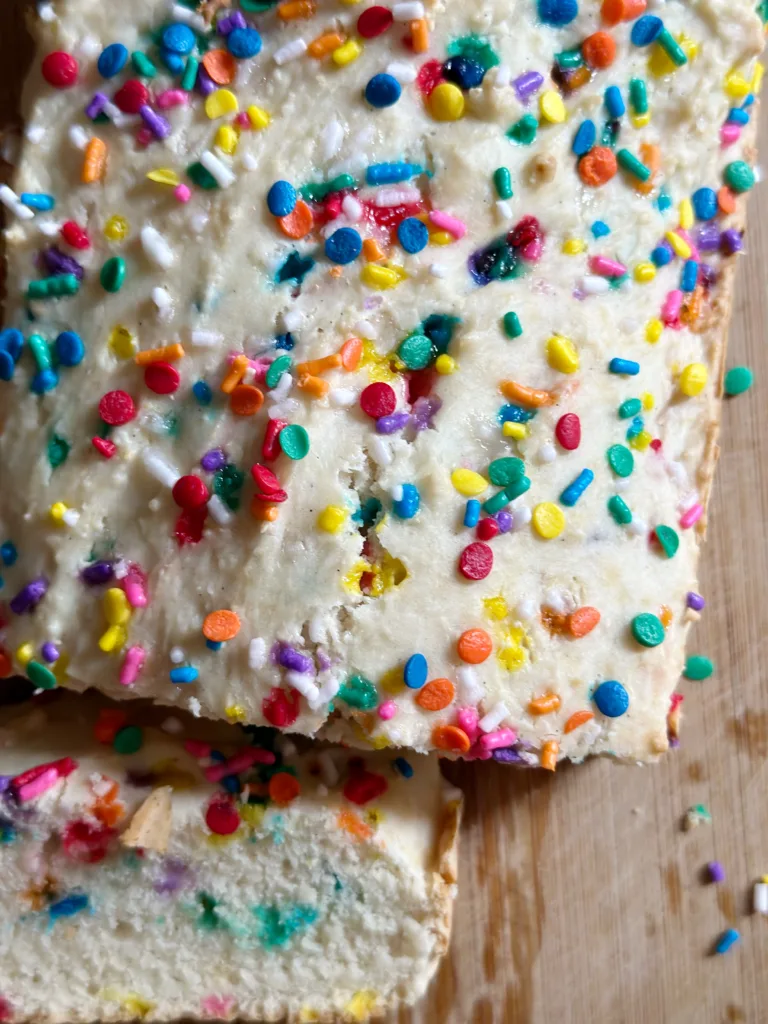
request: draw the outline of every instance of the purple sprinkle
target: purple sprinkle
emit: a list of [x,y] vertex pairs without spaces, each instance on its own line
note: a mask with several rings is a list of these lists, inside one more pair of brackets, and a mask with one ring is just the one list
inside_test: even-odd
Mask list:
[[520,102],[526,104],[531,95],[539,90],[544,83],[544,79],[542,74],[536,71],[529,71],[522,74],[512,81],[512,85]]
[[42,599],[48,588],[49,584],[45,577],[40,577],[31,581],[22,588],[10,602],[10,607],[14,614],[20,615],[26,612],[31,612]]
[[233,11],[229,16],[219,20],[216,27],[218,33],[224,36],[228,35],[232,31],[237,28],[242,29],[247,28],[247,23],[241,11]]
[[56,646],[51,642],[45,642],[41,648],[41,653],[44,660],[49,663],[53,663],[57,661],[59,657],[59,652]]
[[168,137],[171,131],[171,125],[166,119],[155,112],[148,104],[143,104],[140,109],[139,112],[143,120],[157,138],[164,139]]
[[720,239],[720,247],[724,253],[731,255],[742,251],[743,247],[742,233],[734,228],[730,228],[722,232]]
[[80,574],[82,581],[90,585],[100,585],[108,582],[114,577],[114,570],[112,564],[107,561],[98,561],[89,565],[82,569]]
[[376,429],[379,434],[391,434],[404,428],[407,424],[410,418],[410,413],[401,411],[392,414],[383,416],[377,419],[376,424]]
[[100,114],[102,113],[108,101],[108,97],[103,93],[97,91],[85,109],[85,113],[88,118],[95,119]]
[[276,657],[277,662],[284,668],[305,674],[314,673],[314,665],[312,659],[308,656],[301,653],[297,650],[289,645],[285,644],[281,644]]
[[226,465],[227,459],[225,452],[221,449],[212,449],[205,453],[201,459],[200,463],[202,468],[208,472],[215,472]]
[[718,272],[709,264],[705,263],[701,263],[699,267],[699,280],[708,288],[712,286],[716,281],[718,277]]
[[217,84],[213,80],[207,73],[201,63],[198,70],[196,86],[201,95],[206,97],[218,88]]
[[509,747],[507,748],[497,749],[492,752],[492,758],[498,762],[508,764],[513,764],[521,766],[530,767],[529,763],[519,752],[515,747]]
[[721,863],[717,861],[712,861],[707,864],[708,873],[711,881],[715,883],[723,882],[725,879],[725,872]]
[[43,261],[48,273],[53,276],[68,274],[74,274],[80,282],[84,277],[84,268],[72,257],[62,252],[55,246],[51,246],[42,253]]
[[169,895],[176,892],[191,880],[189,877],[189,869],[185,863],[175,858],[167,858],[163,864],[164,876],[154,883],[154,889],[158,894]]
[[326,671],[330,669],[332,665],[331,659],[323,649],[318,648],[316,652],[316,658],[320,671]]
[[720,234],[719,230],[715,224],[702,224],[697,227],[695,234],[695,238],[697,246],[701,251],[706,252],[716,251],[720,245]]
[[702,596],[695,592],[688,592],[686,598],[687,607],[697,611],[703,610],[706,602]]
[[497,522],[501,533],[505,533],[512,529],[514,522],[514,518],[512,513],[506,510],[501,510],[494,516]]
[[416,400],[413,406],[412,424],[415,430],[418,431],[433,427],[432,419],[440,409],[442,404],[442,400],[435,396],[422,396]]
[[13,777],[9,776],[0,775],[0,794],[6,793],[10,788]]

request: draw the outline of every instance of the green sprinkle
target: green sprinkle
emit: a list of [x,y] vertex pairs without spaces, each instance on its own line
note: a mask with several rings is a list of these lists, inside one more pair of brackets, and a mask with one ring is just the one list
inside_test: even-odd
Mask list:
[[496,191],[500,199],[505,200],[512,198],[513,194],[511,180],[511,176],[508,168],[504,166],[500,166],[494,171],[493,180]]
[[651,170],[645,165],[627,149],[620,149],[616,155],[617,162],[623,169],[637,178],[640,182],[647,182],[651,176]]
[[119,730],[116,734],[113,741],[113,749],[120,754],[127,755],[135,753],[143,747],[143,732],[141,728],[137,726],[126,726]]
[[630,80],[629,91],[630,104],[635,114],[641,115],[646,113],[648,109],[647,93],[645,83],[642,79],[634,78]]
[[521,336],[523,332],[522,326],[518,314],[512,310],[503,315],[503,325],[504,331],[508,338],[513,339]]
[[583,65],[584,61],[580,49],[577,48],[561,51],[555,54],[555,60],[559,67],[565,70],[573,70]]
[[623,445],[619,444],[615,444],[608,449],[606,454],[610,467],[617,476],[622,477],[628,477],[633,472],[634,464],[634,459],[631,451]]
[[52,468],[55,469],[62,465],[68,457],[71,447],[70,443],[64,438],[54,433],[49,440],[47,446],[47,457]]
[[57,687],[57,681],[53,672],[39,662],[33,660],[28,662],[26,668],[27,676],[30,681],[35,687],[43,689],[53,689]]
[[678,42],[666,28],[663,28],[656,39],[657,43],[678,67],[686,64],[688,59],[684,51]]
[[258,922],[257,929],[257,938],[264,948],[270,950],[284,946],[295,935],[305,930],[317,920],[318,912],[314,907],[300,903],[290,904],[280,907],[275,905],[267,906],[257,906],[252,908]]
[[265,382],[268,388],[272,389],[276,387],[285,372],[289,370],[292,364],[291,356],[283,355],[274,360],[270,365],[265,376]]
[[131,59],[134,69],[138,75],[147,78],[154,78],[157,73],[157,68],[147,55],[140,51],[134,51],[131,55]]
[[213,190],[219,188],[218,183],[211,173],[199,162],[195,162],[187,167],[186,172],[190,179],[201,188],[205,190]]
[[664,525],[659,525],[654,528],[655,537],[667,558],[672,558],[676,553],[679,547],[679,537],[676,531],[671,527]]
[[506,134],[513,142],[523,145],[529,145],[535,140],[538,127],[538,122],[535,116],[531,114],[526,114],[522,118],[509,128]]
[[489,477],[491,481],[495,486],[504,487],[517,482],[524,474],[525,468],[523,460],[513,457],[504,457],[492,461],[488,470]]
[[189,92],[194,88],[197,77],[199,66],[199,61],[191,55],[187,60],[181,80],[181,87],[184,91]]
[[398,348],[398,356],[409,370],[423,369],[430,363],[432,356],[432,340],[425,335],[415,334],[403,339]]
[[656,616],[650,613],[643,613],[632,618],[631,629],[634,639],[642,646],[651,648],[660,645],[666,637],[662,621]]
[[613,495],[607,502],[609,512],[614,520],[619,525],[628,525],[632,520],[632,514],[630,509],[623,499],[617,495]]
[[74,295],[78,292],[80,285],[78,278],[73,274],[64,274],[30,282],[27,291],[27,299],[34,299],[55,298]]
[[378,695],[375,685],[363,676],[353,674],[341,687],[338,692],[338,698],[351,707],[363,710],[371,710],[378,705]]
[[291,460],[301,460],[308,454],[310,447],[309,437],[305,428],[296,424],[290,424],[281,430],[279,436],[279,442],[282,450]]
[[507,494],[506,490],[501,490],[483,503],[483,510],[489,515],[494,515],[510,503],[511,499]]
[[641,400],[636,398],[624,401],[618,408],[618,416],[622,419],[632,418],[640,413],[642,409],[642,404]]
[[50,351],[47,341],[41,335],[34,333],[29,336],[28,344],[38,369],[42,370],[51,368],[52,363]]
[[324,183],[309,183],[305,185],[299,190],[303,199],[314,202],[319,202],[325,199],[329,194],[347,189],[355,188],[357,184],[356,180],[352,174],[340,174],[329,181]]
[[736,396],[745,392],[750,389],[753,383],[753,373],[748,367],[734,367],[727,371],[724,380],[724,390],[726,395],[731,396]]
[[240,6],[243,10],[254,13],[263,13],[275,6],[278,0],[240,0]]
[[529,490],[531,483],[530,479],[526,476],[522,476],[517,480],[507,485],[505,489],[505,493],[509,501],[513,501]]
[[702,655],[695,655],[687,657],[685,668],[683,674],[687,679],[699,681],[709,678],[714,673],[714,664],[710,659]]
[[457,38],[449,43],[447,49],[448,56],[462,56],[481,65],[485,71],[500,64],[500,59],[487,40],[475,33]]
[[739,160],[729,163],[724,170],[724,178],[725,182],[734,192],[741,193],[749,191],[754,185],[755,181],[754,173],[747,163]]
[[105,291],[112,293],[118,293],[124,284],[126,273],[126,265],[125,260],[121,257],[115,256],[110,258],[103,264],[100,274],[100,282]]
[[240,500],[239,496],[243,486],[245,478],[244,473],[233,464],[228,464],[215,473],[213,483],[214,491],[231,510],[235,511],[239,508]]

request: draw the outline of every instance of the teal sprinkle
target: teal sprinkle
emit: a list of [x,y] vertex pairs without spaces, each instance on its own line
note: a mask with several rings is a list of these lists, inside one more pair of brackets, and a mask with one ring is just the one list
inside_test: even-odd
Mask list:
[[663,212],[669,209],[672,205],[672,198],[666,189],[662,188],[656,202],[660,212]]
[[219,901],[209,894],[205,892],[201,892],[196,895],[196,899],[202,910],[196,921],[199,928],[208,931],[226,930],[228,926],[226,922],[219,914],[216,909],[219,905]]
[[262,905],[251,908],[257,919],[257,938],[264,948],[273,949],[285,946],[294,935],[305,930],[318,919],[318,911],[309,905],[297,903],[280,907],[273,905]]
[[245,479],[244,473],[231,463],[216,472],[213,485],[214,491],[233,512],[238,510],[240,503],[240,492],[243,486]]
[[278,285],[287,282],[293,282],[299,286],[303,283],[305,276],[315,267],[315,260],[309,256],[304,257],[300,255],[298,251],[294,250],[288,256],[277,272],[275,280]]
[[17,831],[11,822],[7,820],[0,820],[0,845],[9,844],[15,841],[17,837]]
[[179,436],[181,427],[181,418],[175,413],[169,413],[163,417],[163,424],[168,435],[175,438]]
[[82,911],[86,910],[89,905],[89,897],[83,893],[73,893],[52,903],[48,908],[48,912],[50,923],[53,924],[58,919],[71,917]]
[[532,409],[527,409],[515,404],[509,403],[502,406],[498,414],[499,423],[509,422],[508,421],[519,423],[526,423],[536,416],[538,410]]
[[381,514],[383,506],[380,500],[374,497],[369,497],[363,502],[358,510],[352,514],[352,521],[359,524],[366,530],[374,526]]
[[475,34],[472,34],[454,39],[447,47],[448,56],[462,56],[481,65],[485,71],[500,64],[500,58],[487,40]]
[[47,446],[47,455],[49,463],[52,469],[56,469],[60,466],[67,460],[71,447],[70,443],[64,438],[54,433],[49,440]]

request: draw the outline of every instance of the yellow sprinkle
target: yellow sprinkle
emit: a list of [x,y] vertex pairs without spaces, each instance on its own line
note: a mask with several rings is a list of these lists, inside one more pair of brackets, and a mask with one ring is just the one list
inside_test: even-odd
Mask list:
[[[648,63],[649,72],[656,77],[664,77],[677,71],[678,67],[672,60],[666,52],[658,43],[653,43]],[[699,46],[681,32],[676,38],[689,61],[693,61],[698,54]]]
[[524,648],[518,645],[514,645],[499,649],[497,655],[497,659],[504,668],[510,672],[515,672],[523,668],[527,660],[527,656]]
[[694,213],[691,199],[685,198],[679,204],[679,217],[680,227],[686,230],[690,230],[694,224]]
[[508,614],[509,610],[506,600],[500,595],[484,599],[483,604],[486,615],[491,619],[497,621],[502,621]]
[[655,400],[653,395],[649,392],[643,392],[640,396],[643,406],[643,407],[647,412],[653,409],[655,405]]
[[317,521],[318,527],[326,532],[334,534],[340,531],[344,525],[348,515],[347,510],[339,506],[328,505],[319,515]]
[[104,596],[103,603],[104,615],[109,625],[123,625],[128,622],[131,616],[132,610],[125,593],[121,588],[113,587],[108,589]]
[[466,468],[457,468],[451,474],[451,481],[455,489],[462,495],[468,497],[474,497],[483,493],[488,488],[488,482],[481,474]]
[[205,103],[205,112],[209,119],[215,119],[232,114],[236,114],[239,109],[239,105],[236,95],[229,89],[220,88],[214,91],[207,96]]
[[229,125],[221,125],[217,131],[215,145],[228,155],[233,155],[237,149],[239,138],[237,133],[233,127]]
[[137,1018],[142,1018],[155,1008],[155,1004],[134,992],[130,992],[122,993],[116,989],[111,987],[101,991],[100,996],[106,1000],[119,1003],[127,1010],[132,1017]]
[[429,240],[430,244],[439,245],[450,245],[455,241],[454,237],[447,231],[434,231],[429,233]]
[[334,50],[331,55],[333,61],[337,66],[342,67],[346,66],[358,59],[363,51],[363,47],[361,43],[355,39],[350,39]]
[[754,94],[759,94],[761,90],[765,69],[764,65],[760,61],[756,61],[755,67],[750,85],[750,91]]
[[544,502],[539,504],[533,509],[532,523],[537,533],[544,539],[554,539],[562,533],[566,522],[565,515],[558,506],[550,502]]
[[362,268],[360,276],[362,282],[368,286],[380,290],[385,290],[393,288],[399,283],[400,279],[397,273],[391,268],[372,263],[368,263]]
[[319,1012],[307,1006],[300,1008],[298,1020],[299,1024],[316,1024],[321,1018]]
[[642,283],[647,283],[655,279],[656,273],[656,267],[652,262],[648,261],[637,264],[634,269],[634,277],[637,282]]
[[264,805],[244,803],[238,805],[238,811],[243,822],[251,828],[258,828],[262,823],[265,815],[266,809]]
[[560,93],[555,90],[547,90],[541,94],[539,101],[540,112],[543,119],[550,123],[561,123],[565,121],[567,116],[566,109]]
[[708,373],[706,365],[702,363],[690,363],[682,371],[680,375],[679,382],[680,389],[683,394],[689,397],[694,397],[701,393],[707,384]]
[[127,638],[125,629],[119,625],[110,625],[104,634],[99,638],[99,647],[105,653],[110,653],[120,650],[124,645]]
[[676,255],[682,259],[686,259],[690,258],[692,250],[689,244],[678,234],[674,231],[667,231],[664,236],[673,249]]
[[68,506],[62,502],[57,502],[52,504],[49,510],[49,518],[57,525],[64,525],[64,521],[63,519],[64,515],[68,509]]
[[52,669],[59,685],[63,685],[65,682],[68,676],[69,655],[65,652],[61,652],[58,659],[52,667]]
[[651,117],[650,109],[642,114],[632,114],[630,118],[632,125],[636,130],[644,127],[650,123]]
[[455,359],[447,353],[441,353],[435,361],[435,368],[440,375],[452,375],[457,369],[457,365]]
[[353,6],[360,2],[360,0],[339,0],[340,3],[345,6]]
[[457,85],[450,82],[443,82],[433,89],[428,99],[429,109],[434,119],[443,122],[448,122],[458,120],[464,115],[465,103],[464,95]]
[[639,451],[643,451],[647,449],[652,440],[652,436],[648,431],[644,430],[637,435],[629,440],[629,445],[633,448]]
[[268,111],[256,105],[252,105],[247,108],[247,112],[251,125],[254,130],[263,130],[271,123],[271,116]]
[[28,642],[22,644],[16,649],[15,656],[16,660],[22,667],[27,665],[33,658],[35,653],[33,645]]
[[146,177],[150,180],[154,182],[175,187],[180,181],[178,174],[172,168],[157,168],[146,173]]
[[646,323],[645,333],[646,341],[651,344],[656,344],[660,339],[663,332],[663,324],[661,320],[657,318],[653,318]]
[[742,99],[746,97],[751,90],[751,85],[741,73],[733,68],[726,76],[724,82],[724,89],[727,95],[733,99]]
[[528,430],[525,424],[508,421],[503,424],[502,431],[503,435],[518,440],[522,440],[528,436]]
[[242,705],[234,704],[225,707],[225,715],[230,722],[241,722],[245,721],[247,714],[246,710]]
[[121,325],[116,325],[110,333],[109,340],[109,345],[115,355],[122,359],[132,359],[139,348],[135,338],[128,329]]
[[378,995],[374,991],[368,990],[362,990],[355,993],[352,998],[345,1007],[346,1012],[357,1022],[365,1022],[376,1008],[379,1003]]
[[106,222],[104,228],[104,234],[107,239],[111,241],[122,241],[127,235],[129,231],[129,224],[125,217],[118,215],[113,215]]
[[579,369],[579,359],[577,350],[573,342],[568,338],[558,335],[553,335],[547,342],[546,348],[548,364],[554,369],[569,375]]
[[567,255],[577,255],[587,251],[587,243],[584,239],[574,238],[565,240],[562,246],[562,252]]
[[369,742],[372,748],[378,750],[383,749],[391,745],[389,738],[385,734],[380,734],[375,736],[369,737]]

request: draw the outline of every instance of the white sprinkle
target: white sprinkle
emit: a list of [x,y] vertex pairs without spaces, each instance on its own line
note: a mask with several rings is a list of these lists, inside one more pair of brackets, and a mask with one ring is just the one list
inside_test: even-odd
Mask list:
[[374,434],[369,443],[369,450],[372,457],[379,466],[389,466],[392,462],[392,454],[386,440],[380,435]]
[[582,278],[579,284],[580,289],[587,294],[601,294],[610,290],[610,283],[608,279],[594,275],[589,275]]
[[21,220],[29,220],[34,218],[34,214],[33,210],[23,204],[15,193],[7,184],[0,186],[0,202],[10,211]]
[[546,464],[553,462],[556,458],[557,454],[554,445],[550,442],[545,442],[539,449],[538,454],[538,458],[541,463]]
[[569,603],[564,592],[556,588],[549,588],[544,595],[544,604],[559,614],[565,614],[570,610]]
[[351,194],[346,194],[342,202],[342,209],[348,220],[352,223],[356,223],[360,221],[363,215],[363,208],[361,203]]
[[353,328],[354,333],[356,335],[369,340],[376,340],[378,337],[378,330],[374,324],[370,321],[365,319],[357,321]]
[[350,389],[340,388],[330,389],[328,396],[331,405],[340,408],[347,408],[354,404],[357,398],[356,393]]
[[56,20],[56,15],[51,3],[40,3],[37,8],[39,20],[49,23]]
[[[319,692],[319,698],[321,703],[327,703],[332,700],[337,694],[341,685],[341,680],[336,676],[329,673],[322,673],[317,679],[321,684]],[[325,675],[325,681],[322,680]]]
[[313,677],[308,674],[301,673],[290,669],[286,674],[286,681],[309,701],[313,702],[319,700],[319,690],[313,681]]
[[755,912],[768,915],[768,883],[762,881],[755,884],[753,894],[753,907]]
[[201,34],[207,34],[209,30],[204,18],[189,8],[177,3],[170,4],[170,13],[173,20],[177,22],[182,22]]
[[507,200],[500,199],[496,201],[496,208],[498,213],[502,219],[510,219],[512,216],[512,208],[510,202]]
[[200,157],[200,162],[203,166],[215,179],[222,188],[227,188],[235,182],[236,177],[232,171],[216,156],[209,150],[205,150]]
[[195,697],[189,697],[187,703],[189,711],[197,718],[201,717],[201,705],[199,700]]
[[185,652],[180,646],[175,646],[170,649],[169,655],[170,661],[174,664],[181,664],[185,659]]
[[529,524],[532,518],[532,512],[529,506],[525,505],[521,505],[519,506],[514,506],[512,510],[513,516],[513,530],[515,531]]
[[77,523],[80,517],[80,512],[74,508],[68,508],[63,514],[62,519],[65,524],[70,527],[74,527]]
[[215,494],[210,497],[207,507],[213,519],[221,526],[228,525],[234,518],[232,513],[223,501],[218,495]]
[[524,598],[516,604],[515,612],[519,619],[523,621],[531,621],[535,618],[537,611],[537,606],[534,600],[530,598]]
[[298,400],[288,398],[284,402],[276,403],[269,408],[267,416],[271,419],[290,419],[292,413],[296,411],[299,407]]
[[379,208],[387,208],[421,201],[421,194],[418,189],[412,188],[411,189],[405,188],[398,189],[392,188],[382,188],[374,195],[374,205]]
[[172,306],[172,297],[170,293],[167,289],[157,286],[152,291],[152,301],[160,312]]
[[39,144],[45,136],[47,130],[41,125],[33,124],[29,124],[25,131],[25,136],[28,142],[32,144]]
[[646,522],[640,518],[634,517],[632,521],[628,526],[628,531],[634,535],[641,536],[647,534],[648,530]]
[[127,577],[129,573],[129,565],[123,558],[114,564],[114,572],[115,578],[119,580]]
[[89,34],[82,37],[77,48],[79,53],[87,60],[93,60],[98,57],[103,47],[101,41],[94,34]]
[[147,446],[141,453],[142,460],[147,471],[156,479],[167,487],[172,488],[181,476],[177,470],[156,447]]
[[148,507],[151,512],[155,513],[159,511],[161,507],[161,501],[156,497],[151,499],[148,503]]
[[667,465],[667,467],[669,474],[679,486],[683,487],[688,486],[688,473],[684,465],[680,462],[676,460],[670,460]]
[[447,268],[444,264],[436,263],[432,263],[429,267],[429,272],[433,277],[441,279],[447,275]]
[[78,149],[84,150],[88,144],[90,137],[86,131],[79,125],[71,125],[68,131],[68,136],[70,143]]
[[478,723],[479,729],[486,733],[492,732],[496,730],[503,720],[509,716],[509,712],[503,701],[499,701]]
[[325,619],[321,615],[317,615],[310,619],[309,626],[309,639],[316,644],[322,643],[325,639],[326,635]]
[[193,231],[197,234],[202,233],[208,224],[209,218],[208,214],[202,211],[194,213],[190,220],[190,224]]
[[296,331],[301,325],[303,321],[303,314],[297,310],[286,310],[282,316],[282,322],[285,329],[288,332]]
[[[253,366],[249,365],[245,371],[241,382],[247,385],[253,384],[256,378],[256,371]],[[274,390],[270,392],[270,396],[274,394]]]
[[245,170],[252,171],[258,168],[258,159],[254,154],[247,152],[243,152],[241,155],[241,162]]
[[334,787],[338,782],[340,777],[332,755],[331,751],[327,750],[323,750],[318,754],[317,759],[320,770],[320,774],[323,781],[328,787]]
[[412,20],[418,20],[424,18],[424,7],[423,3],[416,0],[408,0],[408,2],[402,2],[394,4],[392,11],[395,21],[408,22]]
[[142,227],[140,235],[142,247],[147,257],[158,266],[163,269],[168,269],[175,261],[174,253],[165,238],[151,225],[147,224]]
[[42,234],[46,237],[52,238],[59,234],[62,226],[61,222],[56,222],[49,220],[38,220],[36,225],[41,234]]
[[162,722],[160,728],[165,732],[172,735],[177,735],[183,731],[184,727],[182,722],[178,719],[173,717],[169,717]]
[[321,137],[323,159],[328,160],[335,156],[338,152],[344,140],[344,129],[340,122],[335,120],[328,123],[323,130]]
[[502,63],[496,67],[494,83],[497,87],[504,87],[509,85],[511,81],[511,70],[509,66]]
[[275,63],[280,66],[301,56],[307,51],[307,43],[302,38],[298,38],[286,44],[275,52],[273,56]]
[[476,705],[482,698],[484,694],[484,690],[476,671],[472,666],[466,665],[462,665],[456,670],[456,674],[459,690],[459,698],[462,704],[471,705]]
[[392,61],[385,70],[401,84],[410,84],[417,78],[417,68],[400,61]]
[[391,488],[391,494],[393,501],[398,502],[402,501],[404,490],[403,485],[396,485]]
[[103,108],[103,113],[112,121],[119,126],[118,121],[123,117],[123,112],[114,104],[107,100]]
[[250,640],[248,651],[248,660],[249,668],[255,671],[260,669],[266,664],[266,643],[264,639],[260,637],[255,637]]
[[220,332],[199,329],[190,331],[190,341],[193,346],[200,347],[213,347],[224,341],[224,335]]

